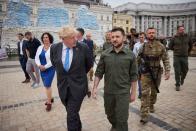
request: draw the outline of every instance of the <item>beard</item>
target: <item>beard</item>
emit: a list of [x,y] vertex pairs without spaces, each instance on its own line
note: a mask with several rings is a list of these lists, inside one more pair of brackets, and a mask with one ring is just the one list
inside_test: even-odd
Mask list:
[[156,38],[154,36],[150,36],[148,39],[148,40],[152,41]]
[[116,42],[114,42],[113,45],[116,49],[117,48],[121,47],[123,43],[120,43],[120,44]]
[[179,35],[182,36],[184,35],[184,32],[179,32]]

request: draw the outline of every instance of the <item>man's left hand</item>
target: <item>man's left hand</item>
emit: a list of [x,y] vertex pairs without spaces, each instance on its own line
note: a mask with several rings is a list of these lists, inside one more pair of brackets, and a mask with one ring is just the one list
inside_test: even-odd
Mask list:
[[41,71],[45,71],[45,67],[42,65],[39,66],[39,67]]

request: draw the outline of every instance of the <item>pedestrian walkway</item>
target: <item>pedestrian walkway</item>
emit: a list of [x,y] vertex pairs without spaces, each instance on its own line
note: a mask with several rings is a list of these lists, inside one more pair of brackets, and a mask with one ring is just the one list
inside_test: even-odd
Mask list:
[[[64,107],[61,103],[58,94],[55,77],[52,87],[53,91],[54,101],[51,112],[46,112],[44,104],[46,98],[43,87],[33,89],[29,86],[32,84],[24,84],[20,83],[25,79],[23,73],[19,65],[18,61],[12,62],[0,62],[0,127],[0,131],[66,131],[66,112]],[[162,131],[166,130],[173,131],[196,131],[196,89],[194,81],[196,80],[196,58],[194,57],[189,58],[189,63],[190,69],[186,80],[180,92],[175,92],[174,79],[174,75],[172,67],[171,78],[168,82],[163,79],[162,80],[160,91],[161,92],[158,96],[158,100],[155,106],[155,113],[150,114],[150,122],[145,125],[141,125],[139,121],[140,119],[139,113],[140,105],[140,101],[138,98],[134,103],[130,104],[129,127],[129,131]],[[82,123],[83,123],[83,131],[109,131],[111,126],[107,120],[106,116],[104,112],[103,99],[103,81],[101,81],[99,88],[99,95],[97,100],[89,99],[86,97],[80,111]],[[172,57],[170,57],[171,61],[172,63]]]

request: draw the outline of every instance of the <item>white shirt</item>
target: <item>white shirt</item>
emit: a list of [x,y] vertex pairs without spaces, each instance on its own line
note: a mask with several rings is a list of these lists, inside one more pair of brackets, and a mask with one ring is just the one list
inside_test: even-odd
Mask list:
[[83,42],[84,40],[84,38],[80,39],[82,40],[78,40],[78,42]]
[[[40,45],[37,50],[35,58],[35,62],[37,65],[38,66],[42,65],[41,64],[39,57],[39,56],[41,53],[44,47],[44,45]],[[51,67],[52,65],[50,58],[50,46],[49,48],[46,52],[45,54],[46,60],[46,65],[43,66],[47,69]]]
[[133,52],[137,58],[140,48],[144,45],[143,44],[145,43],[137,42],[134,46]]
[[[62,56],[62,62],[64,66],[66,55],[66,49],[68,48],[63,42]],[[69,51],[69,69],[70,67],[72,62],[73,56],[73,48],[70,48]]]
[[23,44],[23,40],[21,40],[20,43],[20,55],[23,55],[23,52],[22,48]]

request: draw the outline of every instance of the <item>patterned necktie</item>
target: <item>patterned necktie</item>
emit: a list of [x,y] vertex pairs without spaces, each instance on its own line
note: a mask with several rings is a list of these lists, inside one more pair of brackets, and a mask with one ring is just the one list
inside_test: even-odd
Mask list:
[[65,59],[64,68],[67,72],[69,69],[69,52],[70,48],[66,48],[66,56]]

